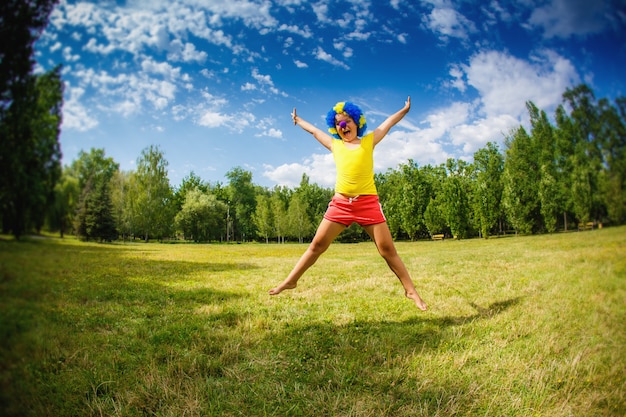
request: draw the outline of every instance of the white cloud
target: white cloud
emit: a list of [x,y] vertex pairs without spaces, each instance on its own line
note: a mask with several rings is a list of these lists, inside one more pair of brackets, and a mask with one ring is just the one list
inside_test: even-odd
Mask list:
[[573,35],[584,36],[604,31],[608,25],[615,25],[619,24],[614,16],[615,12],[609,0],[597,0],[593,1],[583,0],[551,0],[546,4],[534,9],[528,22],[531,27],[537,27],[543,30],[545,38],[567,38]]
[[[257,68],[252,68],[252,76],[257,82],[261,88],[261,91],[268,91],[274,94],[279,95],[286,96],[286,93],[282,92],[274,86],[274,82],[272,80],[270,75],[266,75],[260,74]],[[267,90],[264,89],[267,88]]]
[[67,62],[75,62],[79,60],[80,59],[80,55],[74,54],[72,54],[72,48],[68,46],[67,46],[62,49],[64,60]]
[[264,166],[264,171],[262,175],[279,185],[290,187],[297,187],[300,183],[303,174],[307,174],[311,182],[324,187],[334,187],[336,171],[334,162],[331,152],[324,154],[314,154],[309,158],[300,163],[295,163],[285,164],[275,167],[268,165]]
[[193,62],[204,63],[209,55],[206,52],[197,50],[195,45],[191,43],[185,43],[183,47],[182,40],[176,39],[171,42],[170,47],[171,52],[168,55],[168,59],[174,61]]
[[327,2],[321,1],[311,5],[312,8],[317,18],[318,22],[323,23],[327,23],[331,22],[331,18],[327,17],[328,11],[328,6]]
[[231,123],[233,119],[232,117],[218,112],[210,111],[205,111],[198,121],[198,125],[213,128],[214,128],[226,125]]
[[338,60],[330,54],[324,51],[323,48],[318,46],[318,48],[314,51],[314,55],[316,59],[326,62],[334,66],[337,66],[347,70],[351,69],[346,64]]
[[423,16],[422,21],[430,30],[439,35],[440,39],[445,40],[451,37],[467,40],[470,34],[476,31],[474,24],[458,12],[451,7],[445,6],[441,7],[434,7],[430,14]]
[[257,87],[254,84],[247,82],[245,84],[241,86],[241,91],[251,91],[256,90]]
[[306,39],[310,38],[314,35],[313,34],[308,26],[306,25],[301,28],[297,25],[292,25],[282,24],[278,27],[278,31],[284,31],[296,34],[301,36]]
[[532,57],[530,61],[522,60],[506,53],[494,51],[482,51],[471,57],[468,65],[464,67],[468,84],[476,89],[480,95],[484,112],[487,117],[507,114],[515,118],[520,118],[525,114],[527,101],[532,101],[540,108],[548,110],[560,102],[562,94],[566,89],[579,82],[579,77],[574,66],[570,61],[554,52],[547,50],[542,50]]
[[294,64],[299,68],[308,68],[308,64],[305,63],[301,61],[296,59],[295,61],[294,59]]
[[147,57],[141,61],[141,66],[142,70],[149,73],[161,75],[168,79],[173,80],[180,78],[181,71],[180,67],[175,68],[167,62],[156,62],[152,57]]
[[75,130],[81,132],[87,131],[98,126],[98,120],[94,118],[82,104],[80,100],[85,91],[82,87],[73,87],[66,81],[65,94],[65,99],[63,107],[63,120],[62,125],[63,129]]
[[270,137],[274,138],[281,139],[283,138],[283,134],[281,130],[280,129],[272,128],[267,129],[269,130],[264,130],[264,131],[260,133],[255,135],[257,137]]

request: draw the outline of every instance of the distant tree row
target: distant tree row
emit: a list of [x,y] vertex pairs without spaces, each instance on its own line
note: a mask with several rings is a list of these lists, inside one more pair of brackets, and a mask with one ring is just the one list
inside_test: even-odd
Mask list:
[[626,98],[618,98],[614,106],[606,99],[596,100],[591,89],[584,84],[566,91],[555,115],[556,127],[550,122],[545,112],[540,110],[531,102],[526,103],[530,118],[530,132],[521,126],[511,131],[505,138],[505,150],[503,154],[493,142],[475,153],[473,164],[460,160],[450,160],[438,167],[419,167],[412,161],[377,177],[381,197],[391,229],[396,236],[405,236],[412,239],[434,234],[441,233],[461,238],[475,236],[486,237],[511,230],[523,234],[552,232],[593,224],[624,224],[626,211]]
[[[391,230],[396,238],[414,240],[440,234],[458,238],[485,237],[511,232],[526,234],[570,230],[590,222],[616,225],[624,223],[626,211],[626,100],[619,98],[614,106],[604,99],[596,101],[592,91],[584,84],[564,93],[564,100],[555,113],[556,126],[531,102],[527,103],[530,119],[530,132],[520,126],[506,135],[504,153],[492,141],[476,152],[472,163],[459,159],[450,159],[444,164],[419,166],[411,160],[375,177],[381,200]],[[298,187],[292,188],[277,186],[271,189],[252,184],[252,173],[237,167],[227,173],[228,184],[203,182],[194,172],[188,175],[177,189],[171,188],[167,175],[167,160],[158,148],[151,146],[143,151],[137,162],[137,171],[121,172],[117,164],[100,149],[83,152],[64,172],[55,189],[55,209],[49,212],[47,227],[62,233],[73,233],[84,239],[106,241],[118,239],[181,239],[199,242],[220,241],[305,241],[311,239],[333,193],[332,189],[312,184],[304,174]],[[339,238],[348,241],[367,239],[367,235],[358,227],[351,227]]]

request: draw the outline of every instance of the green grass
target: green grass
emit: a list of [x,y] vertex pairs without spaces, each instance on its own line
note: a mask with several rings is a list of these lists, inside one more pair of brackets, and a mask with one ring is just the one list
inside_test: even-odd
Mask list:
[[297,289],[270,298],[266,291],[283,279],[307,246],[299,245],[86,244],[69,239],[0,240],[0,416],[573,416],[626,416],[626,227],[576,233],[483,240],[400,243],[396,245],[430,311],[421,313],[403,295],[403,289],[371,244],[335,244],[301,280]]

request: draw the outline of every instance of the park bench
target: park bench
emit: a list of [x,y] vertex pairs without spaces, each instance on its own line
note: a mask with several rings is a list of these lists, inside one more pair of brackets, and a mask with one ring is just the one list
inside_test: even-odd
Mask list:
[[594,227],[594,222],[588,222],[584,224],[579,224],[578,229],[579,231],[584,230],[592,230]]
[[434,234],[436,235],[432,235],[432,240],[443,240],[445,236],[444,234]]

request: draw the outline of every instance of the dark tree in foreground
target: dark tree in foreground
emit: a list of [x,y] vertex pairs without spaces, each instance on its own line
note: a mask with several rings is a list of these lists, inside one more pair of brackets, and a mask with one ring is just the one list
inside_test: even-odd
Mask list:
[[60,161],[61,155],[58,140],[59,128],[61,121],[62,89],[59,67],[41,76],[33,76],[33,44],[47,24],[49,15],[56,1],[50,0],[4,0],[0,5],[0,133],[3,142],[0,148],[0,214],[4,233],[12,232],[17,239],[30,228],[40,229],[43,224],[47,206],[52,204],[55,184],[61,174]]

